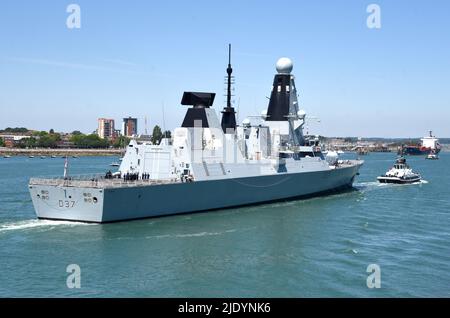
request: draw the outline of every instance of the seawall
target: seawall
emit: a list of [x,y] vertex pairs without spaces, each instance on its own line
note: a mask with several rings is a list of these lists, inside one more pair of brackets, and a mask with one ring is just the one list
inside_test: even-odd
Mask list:
[[0,147],[0,156],[10,155],[11,156],[121,156],[125,153],[125,149],[82,149],[78,148],[64,149],[54,149],[38,148],[28,149],[12,148]]

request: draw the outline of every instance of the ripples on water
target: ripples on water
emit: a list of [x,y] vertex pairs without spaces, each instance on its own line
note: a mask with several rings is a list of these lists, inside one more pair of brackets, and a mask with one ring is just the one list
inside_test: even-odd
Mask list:
[[[276,296],[280,297],[339,296],[377,297],[386,296],[450,296],[450,275],[448,271],[450,260],[450,195],[450,178],[443,173],[450,163],[450,154],[443,153],[439,161],[427,161],[420,157],[408,159],[412,167],[421,173],[427,181],[411,185],[389,185],[376,183],[376,176],[385,172],[395,160],[394,154],[371,154],[365,157],[366,162],[353,190],[331,196],[220,211],[103,225],[93,225],[60,221],[36,221],[27,189],[27,177],[35,175],[54,175],[62,172],[63,161],[58,159],[0,158],[0,267],[0,296]],[[99,158],[72,159],[70,170],[74,173],[107,171],[112,158]],[[66,266],[73,263],[81,265],[82,289],[72,291],[66,287]],[[382,289],[372,291],[366,287],[366,267],[373,262],[381,267]]]

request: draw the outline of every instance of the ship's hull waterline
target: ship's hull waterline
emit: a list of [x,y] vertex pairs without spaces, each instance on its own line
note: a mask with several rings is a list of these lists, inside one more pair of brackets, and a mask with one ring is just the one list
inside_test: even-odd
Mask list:
[[37,216],[42,219],[64,220],[86,222],[102,223],[189,213],[265,203],[275,201],[314,196],[350,188],[361,164],[323,171],[283,174],[183,183],[171,183],[167,184],[111,188],[81,187],[75,187],[56,185],[34,184],[30,183],[30,192]]
[[441,149],[439,148],[432,149],[430,148],[423,148],[417,147],[409,146],[404,148],[402,153],[405,155],[418,156],[423,155],[427,155],[433,152],[438,155]]
[[422,180],[420,179],[422,178],[418,177],[413,178],[405,179],[394,177],[378,177],[378,181],[381,183],[400,184],[410,184],[414,183],[419,182]]

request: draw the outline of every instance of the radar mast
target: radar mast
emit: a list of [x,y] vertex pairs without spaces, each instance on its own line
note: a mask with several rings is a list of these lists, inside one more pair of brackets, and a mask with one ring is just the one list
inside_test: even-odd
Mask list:
[[231,59],[231,44],[229,44],[228,57],[229,57],[228,61],[227,74],[227,98],[226,107],[223,108],[222,115],[221,126],[225,134],[234,134],[236,127],[236,120],[234,107],[232,107],[231,98],[232,97],[231,88],[233,78],[232,74]]

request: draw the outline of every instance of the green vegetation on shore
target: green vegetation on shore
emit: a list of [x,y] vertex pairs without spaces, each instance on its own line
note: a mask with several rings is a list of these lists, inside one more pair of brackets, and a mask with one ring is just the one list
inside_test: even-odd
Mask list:
[[16,156],[36,156],[34,157],[42,156],[51,157],[49,156],[63,157],[67,156],[71,157],[74,156],[78,157],[85,156],[123,156],[124,150],[122,149],[111,148],[101,149],[89,149],[85,148],[81,149],[77,148],[66,149],[56,148],[58,149],[46,148],[33,148],[29,149],[13,148],[2,148],[0,151],[0,158],[5,155]]
[[37,148],[35,147],[44,148],[56,148],[61,138],[60,134],[54,133],[49,133],[45,131],[38,132],[34,132],[30,138],[25,138],[20,141],[17,145],[18,148]]
[[27,128],[21,127],[12,128],[10,127],[5,128],[7,129],[1,130],[0,129],[0,133],[27,133],[29,130]]
[[171,138],[171,132],[167,130],[163,132],[162,132],[161,128],[157,125],[156,125],[153,130],[152,134],[151,141],[153,144],[159,144],[162,138]]
[[[97,134],[84,134],[79,131],[74,131],[69,134],[64,134],[56,133],[53,128],[48,131],[33,131],[23,127],[19,127],[13,128],[9,127],[3,130],[0,130],[0,133],[16,135],[26,135],[28,137],[16,142],[14,148],[26,149],[41,148],[51,148],[49,149],[61,148],[61,144],[65,143],[69,143],[78,148],[100,149],[113,148],[124,148],[129,143],[130,139],[124,136],[121,136],[113,140],[105,139],[100,138]],[[0,147],[5,147],[5,141],[0,137]]]
[[77,132],[73,132],[70,140],[73,144],[79,148],[107,148],[111,147],[116,148],[123,148],[129,143],[130,139],[124,136],[121,136],[112,141],[105,139],[100,138],[98,135],[94,134],[85,135],[81,133]]
[[98,135],[94,134],[85,135],[83,134],[77,134],[71,136],[70,141],[74,143],[74,145],[80,148],[106,148],[110,146],[110,145],[109,141],[105,139],[101,139]]

